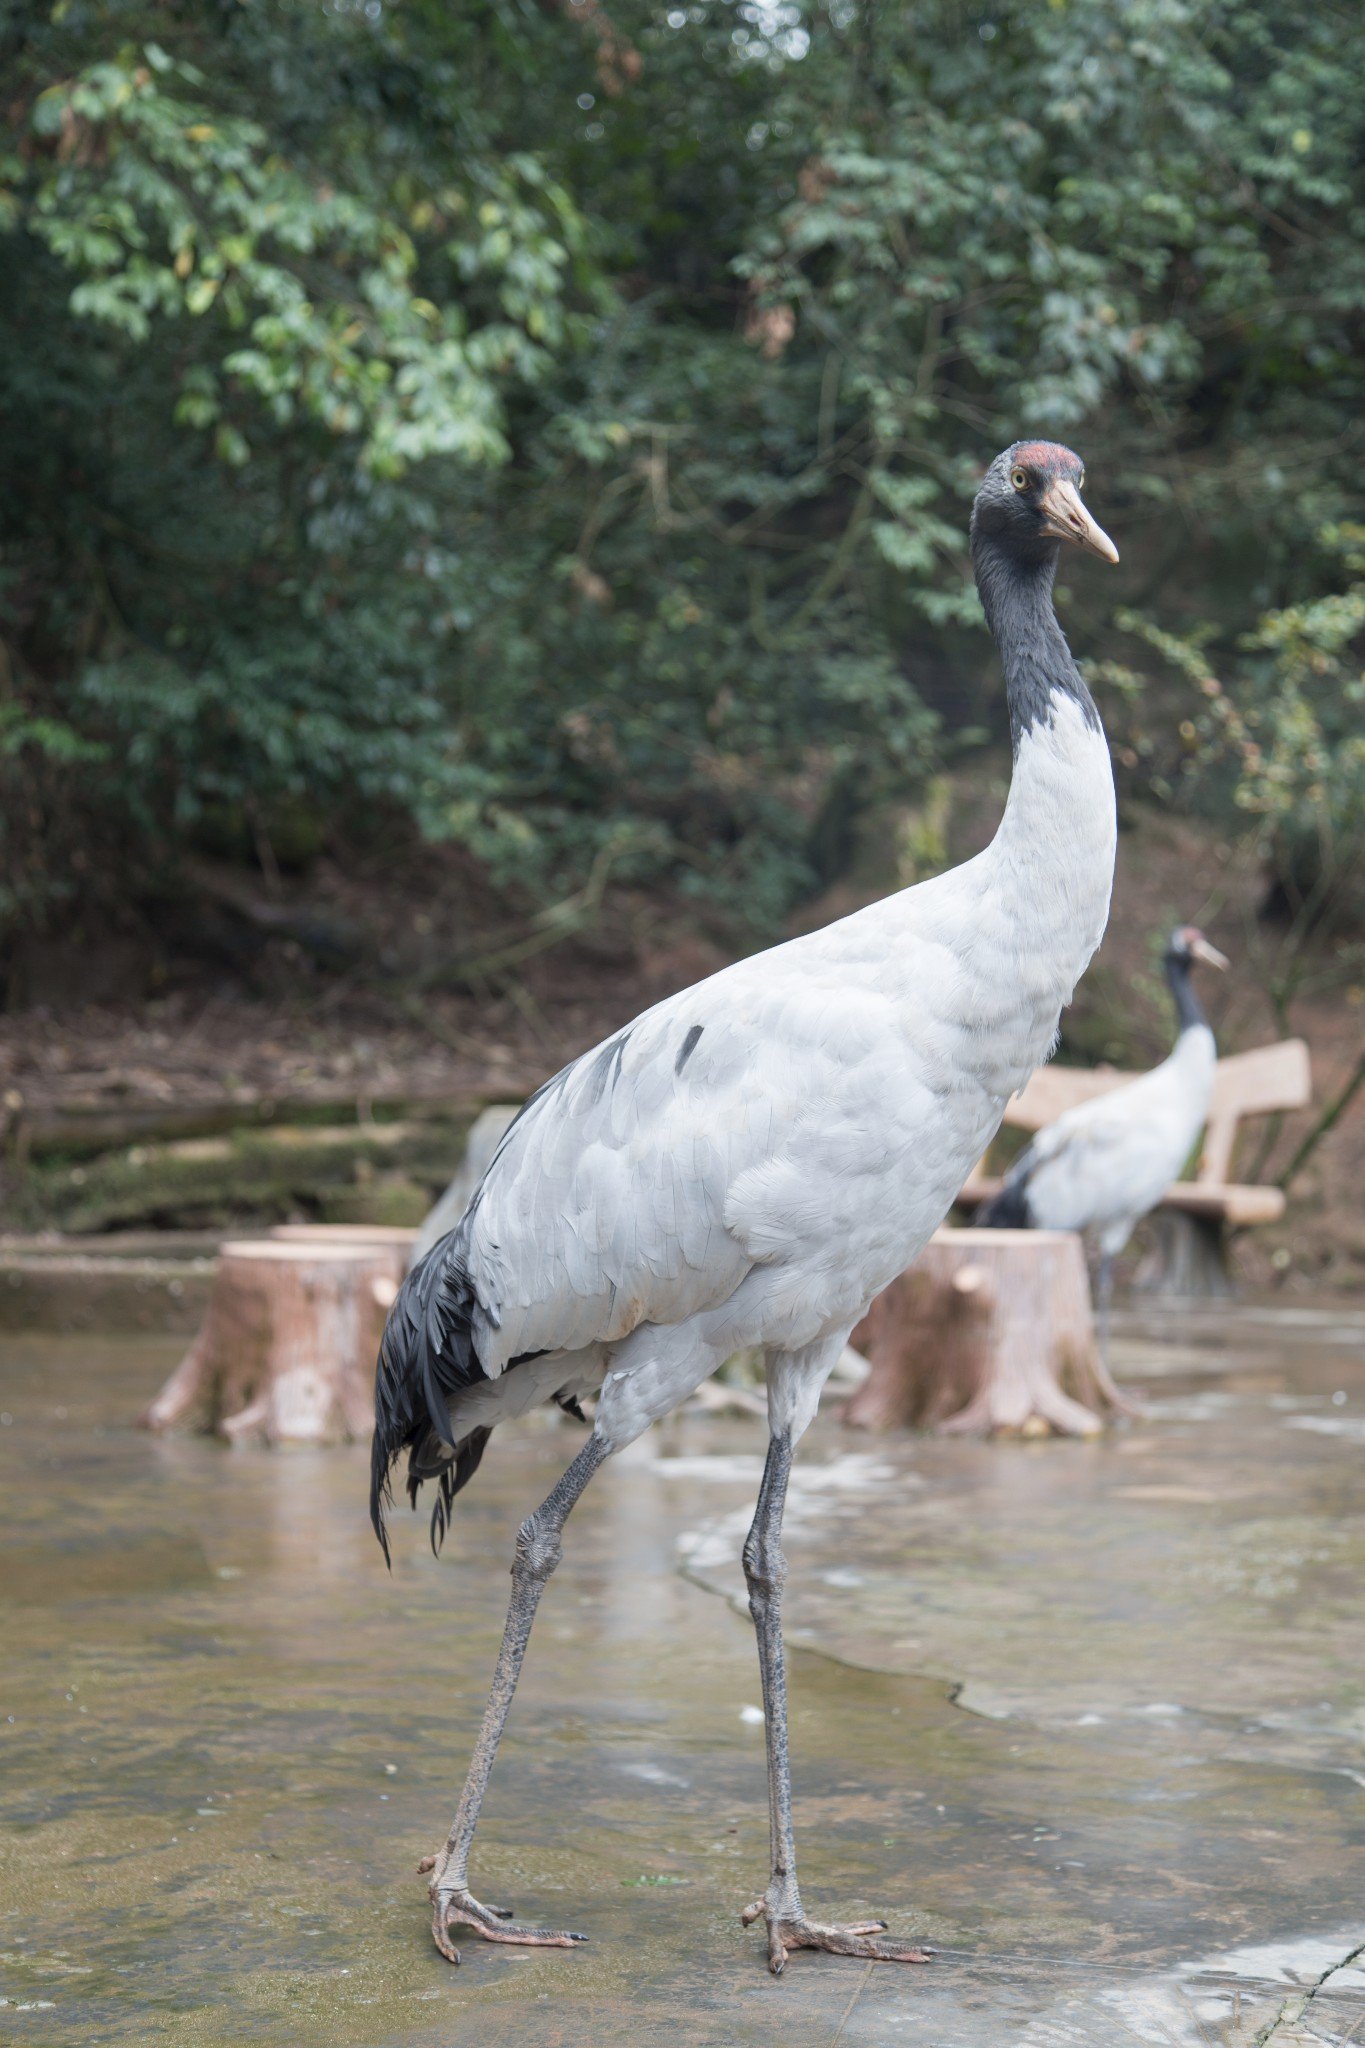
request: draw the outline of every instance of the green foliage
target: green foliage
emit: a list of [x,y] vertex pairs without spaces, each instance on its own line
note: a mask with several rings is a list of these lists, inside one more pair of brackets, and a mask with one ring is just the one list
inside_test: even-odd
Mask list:
[[1361,907],[1353,898],[1365,881],[1365,526],[1326,528],[1321,543],[1348,578],[1342,590],[1266,613],[1243,639],[1236,683],[1228,686],[1209,667],[1206,634],[1175,635],[1139,615],[1123,614],[1119,620],[1157,652],[1198,694],[1178,729],[1186,750],[1177,775],[1187,802],[1207,806],[1210,795],[1249,816],[1262,855],[1300,914],[1317,923]]
[[[36,95],[27,123],[35,171],[20,178],[13,204],[37,242],[78,279],[67,300],[70,316],[106,325],[134,344],[147,343],[157,325],[210,319],[211,331],[182,378],[176,418],[213,434],[219,457],[238,469],[252,459],[245,425],[255,409],[277,428],[314,423],[352,444],[362,465],[385,477],[438,453],[487,462],[507,458],[504,409],[509,382],[535,383],[569,335],[564,287],[583,242],[583,223],[566,194],[531,152],[444,167],[433,157],[376,186],[357,134],[324,162],[282,154],[285,137],[223,106],[223,84],[149,40],[53,82]],[[74,6],[54,10],[54,26],[85,12]],[[235,421],[225,388],[246,404]]]
[[13,487],[0,505],[0,933],[54,920],[73,902],[133,895],[194,846],[268,848],[419,832],[462,839],[529,898],[565,897],[591,874],[669,875],[764,932],[849,853],[853,817],[933,773],[942,739],[999,730],[998,690],[967,569],[965,511],[982,462],[1017,434],[1065,436],[1086,455],[1095,505],[1122,543],[1126,583],[1076,575],[1081,633],[1122,680],[1114,588],[1184,647],[1205,620],[1208,668],[1228,674],[1265,767],[1253,777],[1201,698],[1193,746],[1175,735],[1188,708],[1163,684],[1125,702],[1134,758],[1188,801],[1250,823],[1271,861],[1310,889],[1358,801],[1357,569],[1334,598],[1330,555],[1303,538],[1357,513],[1365,264],[1361,41],[1309,0],[1072,0],[966,11],[954,0],[479,1],[170,8],[153,0],[20,0],[3,27],[7,131],[0,145],[0,456]]

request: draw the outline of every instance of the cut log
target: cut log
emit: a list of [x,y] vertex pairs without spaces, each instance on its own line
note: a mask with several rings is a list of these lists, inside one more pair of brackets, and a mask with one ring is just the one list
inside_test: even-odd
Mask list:
[[849,1342],[870,1361],[871,1372],[843,1409],[846,1422],[875,1430],[911,1426],[952,1433],[1090,1436],[1102,1431],[1106,1411],[1131,1412],[1131,1405],[1115,1386],[1100,1356],[1095,1337],[1087,1271],[1081,1240],[1072,1233],[949,1228],[938,1231],[917,1262],[876,1299]]
[[372,1427],[374,1367],[385,1318],[406,1266],[406,1232],[402,1243],[348,1243],[269,1240],[228,1242],[222,1248],[207,1315],[190,1350],[142,1417],[142,1425],[157,1431],[188,1424],[240,1441],[323,1443],[367,1438]]
[[347,1249],[366,1249],[393,1250],[407,1257],[416,1235],[416,1227],[362,1223],[352,1224],[307,1223],[303,1224],[280,1224],[271,1227],[269,1234],[271,1242],[332,1246]]

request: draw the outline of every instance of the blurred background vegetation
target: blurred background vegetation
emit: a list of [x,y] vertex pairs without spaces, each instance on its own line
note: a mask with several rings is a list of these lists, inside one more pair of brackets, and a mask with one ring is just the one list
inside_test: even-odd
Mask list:
[[965,513],[984,461],[1021,433],[1069,440],[1087,460],[1090,502],[1124,549],[1119,573],[1077,575],[1065,608],[1104,698],[1126,798],[1158,797],[1245,843],[1265,871],[1268,910],[1306,931],[1359,920],[1365,859],[1365,546],[1360,483],[1365,382],[1365,51],[1354,12],[1319,0],[693,0],[56,0],[4,14],[0,237],[0,974],[19,1003],[26,950],[47,934],[150,921],[191,929],[205,859],[277,876],[452,841],[523,909],[591,902],[606,880],[667,885],[755,944],[846,869],[889,794],[920,794],[920,833],[933,841],[935,775],[1003,730],[998,676],[968,577]]

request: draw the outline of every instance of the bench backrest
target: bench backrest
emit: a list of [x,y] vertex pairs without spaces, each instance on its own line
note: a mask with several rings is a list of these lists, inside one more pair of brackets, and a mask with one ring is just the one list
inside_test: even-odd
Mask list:
[[[1229,1179],[1239,1121],[1247,1116],[1305,1107],[1311,1097],[1311,1074],[1308,1047],[1303,1040],[1293,1039],[1218,1059],[1203,1149],[1195,1178],[1198,1183],[1223,1184]],[[1038,1130],[1077,1103],[1099,1096],[1137,1077],[1132,1073],[1114,1068],[1078,1069],[1052,1065],[1037,1069],[1021,1092],[1010,1100],[1004,1115],[1005,1124],[1028,1131]]]

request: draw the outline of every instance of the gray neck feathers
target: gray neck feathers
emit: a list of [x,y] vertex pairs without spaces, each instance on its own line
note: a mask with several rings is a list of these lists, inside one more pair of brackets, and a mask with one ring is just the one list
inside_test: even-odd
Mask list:
[[1004,668],[1013,749],[1017,751],[1021,738],[1036,725],[1050,723],[1055,696],[1070,696],[1080,707],[1088,723],[1099,730],[1099,714],[1072,656],[1053,609],[1053,591],[1058,551],[1055,544],[1046,544],[1031,558],[1003,548],[996,539],[973,529],[972,548],[978,592]]
[[1207,1017],[1193,985],[1191,962],[1185,955],[1168,951],[1164,964],[1176,1011],[1178,1026],[1181,1032],[1193,1027],[1207,1025]]

